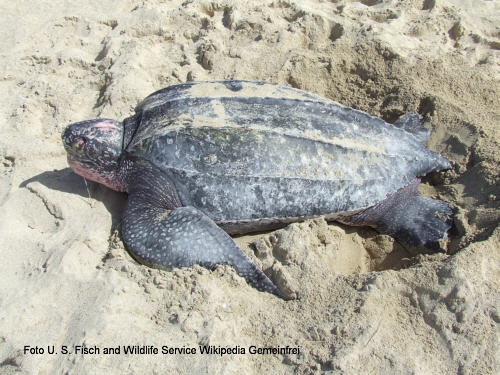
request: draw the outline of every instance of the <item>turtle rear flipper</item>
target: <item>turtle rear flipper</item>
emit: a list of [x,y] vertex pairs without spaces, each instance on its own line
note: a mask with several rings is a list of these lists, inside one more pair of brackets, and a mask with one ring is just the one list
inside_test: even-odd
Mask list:
[[413,134],[417,140],[421,143],[425,143],[428,139],[430,134],[430,130],[422,126],[420,119],[418,114],[414,113],[406,113],[393,123],[393,125],[399,128],[404,130],[409,133]]
[[342,217],[339,221],[351,225],[365,225],[370,226],[382,233],[390,235],[405,244],[425,252],[435,252],[441,249],[441,241],[445,240],[452,223],[452,210],[445,202],[421,196],[418,192],[419,179],[415,179],[410,184],[394,193],[378,204],[353,215]]
[[197,264],[212,270],[218,264],[227,264],[233,266],[238,274],[242,277],[252,286],[259,290],[271,293],[283,298],[283,294],[273,283],[241,250],[234,242],[230,236],[220,228],[206,215],[193,207],[181,207],[176,194],[163,172],[154,168],[154,174],[149,173],[151,166],[141,164],[138,175],[134,180],[126,206],[122,224],[122,234],[124,242],[132,256],[139,262],[151,267],[167,269],[178,267],[188,267]]

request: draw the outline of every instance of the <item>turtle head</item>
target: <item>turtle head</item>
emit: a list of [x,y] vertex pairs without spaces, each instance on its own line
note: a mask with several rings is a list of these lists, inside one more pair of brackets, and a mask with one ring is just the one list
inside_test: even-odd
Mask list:
[[78,174],[93,181],[103,184],[114,190],[120,191],[124,190],[123,180],[120,176],[120,157],[122,153],[123,145],[123,124],[114,120],[106,119],[98,119],[79,122],[68,125],[62,134],[62,140],[65,148],[68,154],[68,162],[73,171]]

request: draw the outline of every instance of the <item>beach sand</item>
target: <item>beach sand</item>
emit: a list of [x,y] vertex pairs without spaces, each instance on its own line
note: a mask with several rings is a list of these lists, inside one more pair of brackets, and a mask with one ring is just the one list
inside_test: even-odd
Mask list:
[[[114,1],[4,1],[0,6],[0,93],[2,101],[0,108],[0,374],[175,374],[179,373],[410,374],[497,374],[500,370],[499,338],[500,306],[499,146],[500,100],[500,2],[483,0],[245,1],[142,0]],[[452,161],[453,169],[424,177],[422,193],[448,202],[457,213],[445,253],[416,256],[389,237],[367,228],[351,228],[319,219],[292,225],[274,232],[236,238],[237,243],[293,299],[287,302],[249,287],[231,268],[223,265],[212,272],[200,267],[162,272],[136,263],[123,247],[119,232],[125,196],[79,177],[68,168],[60,134],[68,123],[99,117],[121,120],[133,114],[135,106],[146,96],[159,88],[191,80],[234,79],[274,81],[307,90],[392,122],[407,111],[418,111],[431,133],[427,146]],[[300,354],[250,354],[251,347],[297,347]],[[235,350],[233,354],[200,354],[200,344]],[[145,354],[124,354],[124,345],[147,346]],[[197,354],[161,353],[165,346],[174,350],[196,348]],[[78,354],[76,345],[99,349],[99,354]],[[104,354],[105,348],[121,348],[120,354]],[[147,352],[153,346],[159,354]],[[53,345],[57,353],[47,353]]]

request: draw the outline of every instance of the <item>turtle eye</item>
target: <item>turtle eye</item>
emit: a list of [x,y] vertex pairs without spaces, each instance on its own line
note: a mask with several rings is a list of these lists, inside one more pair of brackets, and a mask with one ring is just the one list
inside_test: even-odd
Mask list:
[[77,152],[81,152],[83,149],[86,142],[87,141],[83,138],[77,138],[72,144],[72,149]]

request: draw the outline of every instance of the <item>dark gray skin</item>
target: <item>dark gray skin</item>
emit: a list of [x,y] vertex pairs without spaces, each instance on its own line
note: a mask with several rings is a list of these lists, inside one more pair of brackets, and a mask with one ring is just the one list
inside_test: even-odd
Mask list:
[[420,176],[451,167],[449,162],[421,145],[427,140],[428,130],[422,127],[416,114],[407,114],[393,124],[312,94],[285,86],[253,81],[226,81],[222,82],[193,82],[169,87],[149,95],[137,108],[135,115],[120,122],[106,119],[91,120],[69,125],[62,136],[70,165],[76,173],[129,195],[123,218],[122,235],[128,250],[140,263],[161,268],[186,267],[198,264],[211,268],[221,263],[230,264],[250,285],[282,297],[280,290],[242,253],[227,233],[243,233],[275,227],[291,222],[320,216],[354,225],[368,225],[411,246],[436,251],[451,225],[451,210],[445,203],[420,196],[417,190]]

